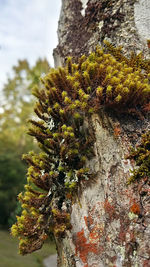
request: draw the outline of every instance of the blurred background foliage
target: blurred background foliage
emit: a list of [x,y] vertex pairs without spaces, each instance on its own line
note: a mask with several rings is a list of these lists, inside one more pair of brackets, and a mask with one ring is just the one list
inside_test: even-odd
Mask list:
[[41,86],[39,78],[47,73],[50,67],[48,61],[45,59],[38,59],[33,67],[30,67],[27,60],[19,60],[17,66],[13,66],[13,74],[8,79],[2,90],[1,98],[0,129],[0,227],[8,229],[14,222],[17,214],[19,214],[21,209],[17,201],[17,195],[23,190],[26,178],[25,179],[27,166],[22,160],[22,154],[23,154],[31,150],[38,150],[36,142],[31,137],[26,134],[28,125],[27,120],[33,116],[33,108],[35,100],[31,93],[32,88],[37,85],[38,87]]
[[[41,249],[29,255],[23,256],[18,254],[18,239],[12,238],[9,233],[8,231],[0,230],[0,241],[1,239],[0,246],[0,267],[24,267],[28,266],[37,267],[43,267],[45,266],[43,262],[44,259],[48,257],[52,254],[56,254],[56,251],[54,242],[47,240],[44,245]],[[52,267],[56,267],[51,265],[50,265]]]

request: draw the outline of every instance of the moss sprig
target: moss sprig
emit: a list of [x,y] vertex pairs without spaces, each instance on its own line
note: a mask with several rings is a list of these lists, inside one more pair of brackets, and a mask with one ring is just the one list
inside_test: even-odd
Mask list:
[[149,181],[150,177],[150,131],[149,131],[142,135],[141,142],[136,148],[132,148],[129,156],[127,157],[130,159],[135,161],[136,167],[132,172],[131,170],[131,176],[128,182],[128,184],[132,183],[133,182],[141,180],[139,179],[144,179],[147,181]]

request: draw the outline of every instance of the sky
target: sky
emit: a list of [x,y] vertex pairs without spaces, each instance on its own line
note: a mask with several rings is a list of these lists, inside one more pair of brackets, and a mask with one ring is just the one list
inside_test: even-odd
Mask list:
[[58,21],[60,13],[61,5],[61,0],[0,0],[0,88],[4,84],[7,78],[7,75],[11,73],[12,66],[17,64],[18,59],[27,59],[32,66],[38,58],[47,58],[51,66],[55,65],[54,64],[52,54],[53,50],[57,45],[57,33]]

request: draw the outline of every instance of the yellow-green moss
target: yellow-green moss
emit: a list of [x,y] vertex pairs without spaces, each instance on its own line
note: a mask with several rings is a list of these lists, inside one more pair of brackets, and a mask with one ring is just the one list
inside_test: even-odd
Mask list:
[[[30,120],[31,126],[29,130],[29,134],[35,137],[43,152],[38,154],[30,153],[24,157],[29,164],[28,175],[28,186],[25,187],[25,193],[19,196],[22,206],[25,211],[12,228],[12,235],[19,235],[20,243],[20,252],[23,254],[29,253],[41,247],[45,239],[45,236],[52,231],[56,236],[60,238],[64,236],[66,229],[70,229],[69,213],[71,212],[71,206],[72,198],[76,193],[80,185],[90,179],[90,170],[85,167],[86,160],[93,156],[92,149],[94,141],[94,135],[84,122],[90,119],[91,114],[98,112],[102,107],[106,112],[111,109],[118,113],[131,112],[135,114],[147,111],[149,106],[150,92],[150,86],[147,78],[149,74],[149,67],[147,67],[147,63],[143,63],[141,56],[133,57],[129,60],[119,54],[118,50],[113,50],[110,45],[110,51],[113,55],[106,53],[99,47],[87,57],[83,56],[80,58],[77,64],[73,64],[71,58],[68,59],[65,67],[51,70],[42,80],[43,85],[43,89],[34,88],[33,93],[38,99],[35,109],[37,116],[37,120]],[[117,51],[115,55],[114,51]]]
[[141,143],[135,148],[132,148],[131,152],[130,153],[129,158],[134,160],[137,168],[132,171],[132,174],[128,182],[129,184],[137,180],[137,181],[141,179],[145,179],[145,182],[149,181],[150,177],[150,131],[147,131],[146,133],[142,135]]

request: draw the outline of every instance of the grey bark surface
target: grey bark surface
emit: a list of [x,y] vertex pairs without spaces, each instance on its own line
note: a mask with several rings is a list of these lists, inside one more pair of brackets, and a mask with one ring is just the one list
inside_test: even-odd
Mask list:
[[[67,231],[65,239],[56,240],[58,255],[58,267],[64,266],[69,267],[73,266],[82,267],[105,267],[109,266],[118,267],[125,266],[130,267],[146,267],[150,266],[150,249],[149,245],[150,235],[150,208],[148,191],[150,187],[142,181],[127,186],[127,181],[130,176],[130,169],[134,168],[134,163],[124,158],[129,152],[130,146],[137,144],[142,133],[149,129],[149,119],[148,117],[143,120],[132,118],[128,116],[123,117],[101,112],[92,116],[90,127],[94,130],[95,136],[95,140],[94,149],[95,155],[91,161],[87,163],[95,174],[95,180],[89,185],[84,185],[78,196],[79,200],[72,205],[71,221],[72,227],[71,231]],[[70,0],[62,0],[62,6],[58,29],[59,44],[54,51],[55,66],[63,65],[67,56],[71,56],[75,59],[82,54],[87,54],[105,39],[117,46],[122,46],[126,55],[133,51],[138,52],[143,50],[144,56],[148,58],[150,54],[150,50],[147,45],[147,40],[150,39],[150,1],[146,0],[135,1],[131,0],[120,0],[116,1],[110,0],[78,0],[74,1]],[[140,216],[133,213],[129,210],[133,203],[138,203],[140,210]],[[114,134],[116,127],[119,128],[120,134],[118,136]]]
[[102,43],[104,39],[109,41],[116,46],[122,46],[126,54],[129,54],[131,50],[137,52],[143,51],[145,56],[149,56],[150,52],[147,46],[147,40],[150,39],[150,1],[148,0],[102,0],[78,0],[74,1],[68,0],[62,0],[62,5],[58,28],[58,37],[59,43],[57,47],[54,51],[55,66],[62,65],[64,62],[66,57],[70,55],[74,57],[78,57],[82,54],[87,54],[95,48],[95,46]]

